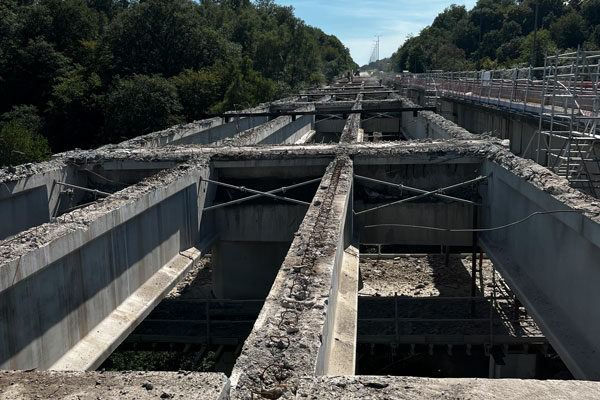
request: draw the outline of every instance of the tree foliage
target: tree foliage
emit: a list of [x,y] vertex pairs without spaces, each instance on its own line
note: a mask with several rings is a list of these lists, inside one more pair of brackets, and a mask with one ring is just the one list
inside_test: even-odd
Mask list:
[[[543,64],[543,58],[546,52],[565,51],[575,50],[580,45],[583,49],[600,50],[600,0],[572,0],[568,2],[561,0],[478,0],[475,6],[469,11],[463,6],[452,5],[437,16],[431,25],[423,29],[418,36],[410,36],[392,57],[392,64],[395,71],[403,71],[420,72],[428,70],[451,70],[478,69],[493,66],[502,67],[527,66],[533,61],[538,66]],[[534,56],[533,36],[536,4],[538,8],[538,30]]]
[[0,166],[15,165],[24,163],[45,161],[50,158],[50,150],[46,138],[30,130],[23,124],[15,119],[2,125],[0,132]]
[[321,84],[356,66],[349,53],[338,39],[306,24],[294,16],[292,7],[282,7],[269,0],[6,0],[0,2],[0,115],[33,108],[40,123],[37,130],[11,123],[6,135],[29,131],[35,140],[40,134],[47,138],[54,152],[76,147],[87,148],[164,128],[170,124],[202,118],[211,113],[252,106],[310,85]]
[[182,109],[175,86],[159,75],[148,76],[144,75],[134,75],[130,77],[117,80],[114,86],[110,89],[105,98],[104,104],[106,124],[104,134],[114,142],[158,130],[162,128],[182,121],[180,115]]

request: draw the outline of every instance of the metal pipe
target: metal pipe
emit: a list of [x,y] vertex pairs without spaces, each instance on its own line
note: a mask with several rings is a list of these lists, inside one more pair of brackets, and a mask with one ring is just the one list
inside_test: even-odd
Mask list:
[[[415,188],[403,185],[404,184],[397,184],[376,179],[358,175],[355,174],[354,177],[363,180],[381,184],[394,187],[398,189],[410,191],[421,194],[427,193],[427,191],[422,189]],[[438,197],[461,202],[468,204],[475,205],[479,206],[480,204],[472,201],[451,196],[442,194],[435,194],[436,197]]]
[[473,221],[472,244],[472,263],[471,274],[472,272],[471,281],[471,296],[474,297],[476,296],[477,287],[476,280],[476,264],[477,260],[476,256],[477,250],[477,234],[476,229],[478,228],[478,224],[477,207],[473,207]]
[[[208,211],[216,209],[225,207],[230,205],[237,204],[252,200],[264,196],[263,194],[257,194],[250,196],[224,203],[212,206],[206,207],[202,211]],[[273,194],[279,192],[284,192],[291,189],[307,185],[313,183],[318,182],[322,180],[322,178],[316,178],[305,182],[283,187],[266,192],[264,193]]]
[[69,184],[64,182],[60,182],[55,180],[54,183],[63,186],[88,192],[101,196],[107,197],[111,195],[112,195],[112,193],[104,192],[99,190],[91,189],[75,185]]
[[242,191],[243,192],[248,192],[252,193],[257,194],[279,200],[291,202],[297,204],[303,205],[310,206],[311,203],[290,198],[282,196],[275,195],[267,192],[263,192],[256,190],[240,186],[237,186],[200,177],[200,181],[203,181],[217,185],[233,189]]
[[400,200],[390,203],[375,207],[355,213],[355,215],[359,215],[374,211],[379,209],[386,208],[391,206],[400,204],[426,197],[430,195],[439,194],[445,191],[457,188],[471,184],[476,183],[489,178],[490,175],[486,176],[481,176],[477,178],[464,182],[446,187],[432,191],[426,192],[420,195]]

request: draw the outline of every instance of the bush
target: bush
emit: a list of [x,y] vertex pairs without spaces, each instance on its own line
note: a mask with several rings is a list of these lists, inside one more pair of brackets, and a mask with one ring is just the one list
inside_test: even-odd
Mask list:
[[0,132],[0,166],[15,165],[33,162],[39,162],[48,160],[51,154],[47,139],[44,137],[27,129],[22,123],[17,120],[13,120],[4,124]]

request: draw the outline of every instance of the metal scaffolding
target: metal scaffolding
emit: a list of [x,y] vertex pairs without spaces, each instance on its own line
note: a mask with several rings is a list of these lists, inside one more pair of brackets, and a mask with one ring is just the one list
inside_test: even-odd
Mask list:
[[600,118],[598,90],[598,79],[600,71],[600,52],[579,51],[546,57],[545,62],[537,144],[536,161],[541,162],[559,175],[568,179],[572,186],[586,190],[597,198],[600,185],[600,165],[599,160],[597,123]]
[[545,56],[545,66],[484,71],[441,72],[436,71],[420,74],[403,74],[400,83],[403,87],[424,90],[424,104],[433,106],[441,97],[488,105],[537,118],[539,122],[539,127],[522,153],[526,157],[530,157],[568,180],[573,187],[581,189],[596,197],[600,197],[600,125],[600,98],[598,90],[600,70],[600,51],[586,51],[578,49],[574,52]]

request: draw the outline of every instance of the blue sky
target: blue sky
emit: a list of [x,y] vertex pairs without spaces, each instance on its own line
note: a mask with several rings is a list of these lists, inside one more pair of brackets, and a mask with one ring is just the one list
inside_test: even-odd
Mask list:
[[360,66],[368,63],[375,40],[375,35],[381,35],[380,42],[380,58],[388,57],[401,45],[409,34],[418,34],[420,30],[432,23],[436,15],[451,4],[465,5],[469,9],[474,6],[476,0],[459,1],[429,0],[418,1],[398,0],[275,0],[279,5],[294,6],[296,16],[304,20],[307,24],[320,28],[326,33],[336,35],[350,50],[353,58]]

